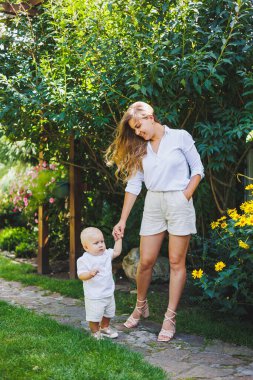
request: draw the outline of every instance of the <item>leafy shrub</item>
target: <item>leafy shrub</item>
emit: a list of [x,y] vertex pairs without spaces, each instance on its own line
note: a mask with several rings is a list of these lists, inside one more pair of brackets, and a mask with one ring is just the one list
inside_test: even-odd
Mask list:
[[[17,255],[22,256],[21,252],[25,250],[25,246],[30,248],[29,249],[29,254],[34,253],[35,247],[36,238],[34,234],[30,231],[27,229],[23,227],[17,227],[15,228],[6,228],[1,231],[0,232],[0,249],[5,250],[12,251],[16,251]],[[26,251],[24,255],[27,255]]]
[[[216,221],[211,223],[212,235],[207,248],[209,259],[205,257],[203,261],[204,265],[202,268],[192,270],[192,275],[195,280],[195,284],[202,289],[203,297],[210,299],[216,303],[224,311],[231,311],[237,314],[244,314],[252,310],[253,300],[253,240],[252,236],[253,216],[253,200],[249,200],[240,205],[242,213],[238,213],[237,209],[231,209],[227,210],[227,216],[223,216]],[[248,185],[245,190],[253,190],[253,185]],[[209,266],[212,261],[212,268]],[[207,265],[205,269],[205,262]]]
[[16,257],[31,257],[35,252],[35,246],[33,244],[25,242],[21,242],[18,246],[15,247],[15,251]]

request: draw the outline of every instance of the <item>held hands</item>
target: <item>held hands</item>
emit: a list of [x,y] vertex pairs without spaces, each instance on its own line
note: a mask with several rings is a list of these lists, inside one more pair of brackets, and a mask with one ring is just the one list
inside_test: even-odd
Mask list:
[[114,226],[112,234],[115,240],[117,241],[118,239],[122,239],[124,235],[124,232],[126,224],[124,221],[121,220]]

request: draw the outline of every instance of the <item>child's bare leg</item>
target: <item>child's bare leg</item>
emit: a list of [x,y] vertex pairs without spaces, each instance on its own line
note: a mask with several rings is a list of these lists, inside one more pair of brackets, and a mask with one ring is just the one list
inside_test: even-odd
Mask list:
[[90,329],[92,333],[94,333],[98,331],[99,331],[99,322],[91,322],[90,320],[89,325]]
[[103,316],[102,320],[100,324],[101,329],[108,328],[110,323],[110,318],[106,318],[108,317]]

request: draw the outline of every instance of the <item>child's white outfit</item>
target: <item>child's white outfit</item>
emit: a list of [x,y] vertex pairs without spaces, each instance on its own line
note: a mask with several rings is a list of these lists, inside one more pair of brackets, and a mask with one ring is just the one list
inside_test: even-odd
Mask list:
[[83,282],[84,296],[85,300],[86,320],[93,322],[101,322],[103,317],[112,318],[115,316],[115,302],[114,295],[115,285],[112,274],[112,262],[114,250],[112,249],[107,249],[100,255],[93,255],[86,251],[77,261],[77,272],[78,276],[82,273],[98,270],[99,272],[92,278]]

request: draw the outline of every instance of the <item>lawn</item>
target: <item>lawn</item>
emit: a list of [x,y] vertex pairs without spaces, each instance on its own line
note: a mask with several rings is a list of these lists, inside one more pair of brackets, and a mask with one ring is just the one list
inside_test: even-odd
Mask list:
[[107,340],[96,341],[86,333],[68,326],[62,325],[46,317],[39,316],[21,307],[15,307],[0,301],[0,379],[5,380],[20,380],[25,379],[42,380],[71,380],[80,379],[87,380],[114,380],[166,380],[167,376],[164,371],[145,362],[141,355],[127,350],[122,346]]
[[[189,292],[186,291],[179,310],[177,318],[177,332],[201,335],[209,339],[220,339],[224,341],[238,344],[253,347],[253,327],[250,321],[236,318],[236,316],[219,313],[207,304],[203,304],[199,305],[189,302]],[[19,281],[26,285],[35,285],[47,290],[78,299],[83,299],[82,283],[78,280],[66,280],[53,278],[46,276],[38,275],[30,264],[18,264],[4,257],[0,256],[0,277],[4,278],[11,281]],[[153,287],[148,297],[151,311],[150,319],[155,321],[161,323],[163,318],[163,314],[166,308],[167,297],[167,293],[159,291],[159,286]],[[115,293],[117,309],[117,314],[127,314],[135,304],[136,295],[124,292],[116,291]]]

